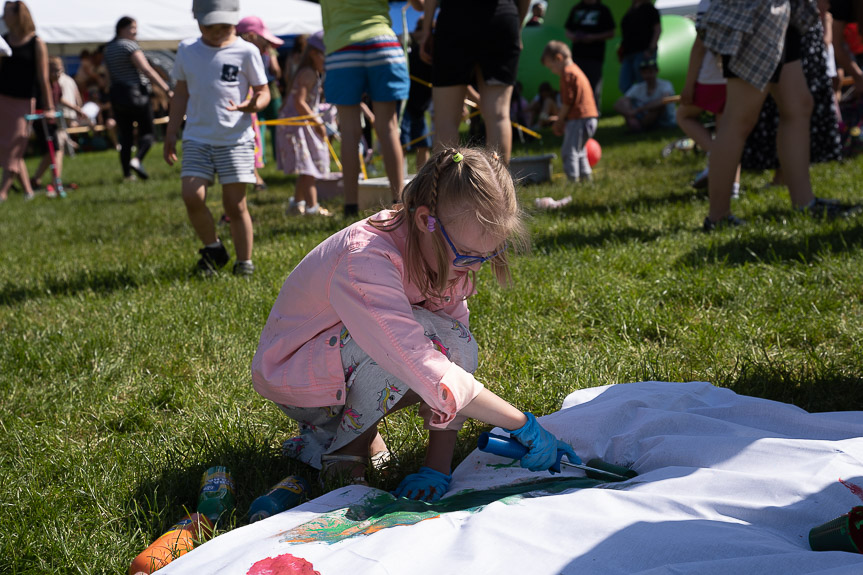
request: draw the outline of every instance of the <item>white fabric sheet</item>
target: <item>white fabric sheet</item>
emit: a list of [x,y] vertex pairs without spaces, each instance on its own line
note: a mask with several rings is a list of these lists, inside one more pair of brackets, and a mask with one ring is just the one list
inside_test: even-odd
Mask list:
[[[266,520],[224,534],[168,565],[161,574],[194,573],[262,574],[258,560],[289,555],[306,560],[322,575],[349,573],[378,574],[505,573],[699,574],[863,574],[863,555],[844,552],[812,552],[807,541],[809,529],[845,513],[862,502],[852,488],[863,484],[863,412],[809,413],[790,405],[744,396],[704,383],[642,382],[576,391],[566,398],[562,410],[541,419],[543,425],[571,443],[584,461],[594,457],[635,469],[639,476],[626,482],[560,490],[583,473],[570,469],[524,496],[517,495],[482,506],[452,511],[446,503],[488,494],[483,490],[503,486],[515,487],[548,477],[508,465],[499,457],[475,451],[455,471],[451,490],[438,507],[417,504],[426,514],[391,514],[361,522],[362,513],[389,499],[382,491],[361,487],[343,488]],[[461,489],[477,491],[456,496]]]

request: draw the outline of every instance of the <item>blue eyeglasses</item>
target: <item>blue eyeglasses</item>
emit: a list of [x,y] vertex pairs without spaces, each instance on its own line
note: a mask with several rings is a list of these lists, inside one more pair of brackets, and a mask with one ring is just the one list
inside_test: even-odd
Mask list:
[[445,239],[455,256],[453,260],[453,267],[470,267],[474,265],[484,263],[494,258],[503,253],[507,250],[507,245],[505,242],[503,247],[492,255],[486,257],[480,256],[475,256],[463,255],[458,252],[455,246],[449,237],[442,223],[439,218],[435,218]]

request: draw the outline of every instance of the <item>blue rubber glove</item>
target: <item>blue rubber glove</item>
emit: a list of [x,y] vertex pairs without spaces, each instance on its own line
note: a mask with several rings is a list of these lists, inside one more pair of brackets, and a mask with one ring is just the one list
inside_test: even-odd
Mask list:
[[404,478],[396,489],[391,493],[397,497],[403,497],[415,500],[431,502],[439,500],[448,490],[452,477],[430,468],[422,466],[417,473],[411,474]]
[[528,420],[525,425],[515,430],[507,430],[511,436],[528,449],[528,453],[521,458],[521,467],[534,471],[543,471],[548,470],[552,473],[560,472],[560,461],[563,455],[567,455],[570,462],[578,464],[583,463],[570,445],[558,439],[551,433],[541,426],[532,413],[524,412]]

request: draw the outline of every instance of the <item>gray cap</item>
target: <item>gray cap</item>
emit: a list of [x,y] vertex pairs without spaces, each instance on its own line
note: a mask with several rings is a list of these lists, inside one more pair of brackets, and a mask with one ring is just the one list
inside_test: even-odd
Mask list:
[[237,25],[240,19],[240,12],[239,0],[193,0],[193,14],[200,24],[206,26],[221,24]]

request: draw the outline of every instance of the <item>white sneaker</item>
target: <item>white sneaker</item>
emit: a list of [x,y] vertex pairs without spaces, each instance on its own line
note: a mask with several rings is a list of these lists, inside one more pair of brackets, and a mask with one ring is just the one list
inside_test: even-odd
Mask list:
[[304,201],[296,202],[293,197],[290,198],[288,207],[286,211],[286,215],[304,215],[306,212],[306,202]]
[[323,207],[318,204],[312,207],[305,210],[305,215],[318,215],[328,217],[332,215],[330,211]]

